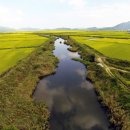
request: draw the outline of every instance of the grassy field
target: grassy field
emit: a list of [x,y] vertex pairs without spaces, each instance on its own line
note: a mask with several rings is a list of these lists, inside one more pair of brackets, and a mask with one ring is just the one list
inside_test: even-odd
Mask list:
[[8,34],[4,33],[6,34],[0,34],[0,57],[1,61],[0,68],[0,74],[4,72],[10,68],[17,64],[17,62],[29,55],[33,50],[34,52],[35,47],[37,47],[42,44],[48,40],[48,38],[39,36],[34,34],[28,33],[13,33]]
[[98,38],[90,37],[92,38],[88,37],[72,36],[71,37],[72,39],[82,44],[85,44],[95,49],[106,56],[113,58],[122,59],[122,60],[126,60],[130,61],[130,40],[128,39],[122,39],[106,38]]

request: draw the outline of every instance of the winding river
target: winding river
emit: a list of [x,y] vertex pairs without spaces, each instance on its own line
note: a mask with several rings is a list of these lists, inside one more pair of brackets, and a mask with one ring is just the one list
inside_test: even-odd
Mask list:
[[33,96],[34,100],[37,101],[45,101],[48,106],[49,109],[51,114],[50,121],[50,130],[110,130],[108,125],[110,125],[105,112],[99,103],[95,92],[93,86],[90,82],[86,80],[86,73],[87,71],[85,66],[81,63],[77,61],[72,60],[72,58],[80,58],[80,54],[68,51],[69,46],[65,44],[64,45],[64,40],[59,38],[55,42],[55,49],[53,52],[55,56],[59,58],[59,63],[57,69],[56,74],[48,76],[42,79],[39,83]]

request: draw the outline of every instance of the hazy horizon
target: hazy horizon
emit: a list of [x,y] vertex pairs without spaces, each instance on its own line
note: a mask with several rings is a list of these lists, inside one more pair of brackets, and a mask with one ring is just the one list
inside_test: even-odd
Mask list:
[[28,0],[24,0],[20,1],[16,0],[6,0],[2,1],[0,0],[0,26],[8,27],[13,28],[27,28],[25,27],[34,28],[47,29],[60,28],[64,27],[65,28],[77,28],[98,27],[108,27],[113,26],[122,22],[125,22],[130,21],[130,14],[127,12],[130,12],[130,7],[129,9],[130,1],[128,0],[114,0],[116,1],[110,0],[79,0]]

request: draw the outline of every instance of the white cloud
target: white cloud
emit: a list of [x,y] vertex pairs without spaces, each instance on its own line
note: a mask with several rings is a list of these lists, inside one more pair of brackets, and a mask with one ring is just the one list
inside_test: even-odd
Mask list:
[[80,8],[84,8],[86,4],[85,0],[69,0],[68,3],[73,6],[76,7]]
[[[79,28],[84,28],[92,26],[96,26],[100,27],[107,26],[112,26],[122,22],[129,21],[130,21],[130,10],[129,5],[130,3],[122,2],[112,2],[108,4],[107,4],[103,2],[99,2],[102,4],[94,4],[95,0],[93,0],[93,2],[90,2],[90,0],[49,0],[45,1],[43,0],[39,0],[39,4],[36,0],[32,0],[36,1],[37,5],[36,4],[32,2],[32,5],[29,7],[21,4],[21,5],[17,6],[17,3],[13,8],[0,5],[0,26],[19,27],[27,27],[48,28],[66,27]],[[16,8],[19,6],[20,10]],[[25,12],[21,11],[24,10]],[[25,3],[27,3],[25,0]]]
[[0,5],[0,25],[5,26],[13,26],[18,27],[22,24],[23,20],[23,12],[21,10],[17,9],[13,9],[3,6]]
[[86,5],[86,0],[58,0],[60,3],[67,4],[73,8],[84,8]]
[[[130,21],[130,10],[129,5],[125,4],[117,4],[112,6],[110,5],[103,5],[95,7],[93,7],[79,8],[79,10],[68,10],[65,12],[61,12],[55,13],[51,15],[48,16],[48,19],[46,23],[45,23],[47,27],[47,24],[49,28],[53,27],[62,27],[83,28],[94,26],[101,27],[109,26],[113,26],[122,22],[129,21]],[[51,22],[52,20],[53,22],[53,23]]]

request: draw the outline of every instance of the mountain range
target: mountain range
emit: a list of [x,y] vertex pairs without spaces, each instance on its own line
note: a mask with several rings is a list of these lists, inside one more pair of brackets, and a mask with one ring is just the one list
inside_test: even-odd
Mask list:
[[0,26],[0,32],[10,32],[23,31],[37,31],[42,29],[36,28],[25,28],[15,29],[7,27],[4,27]]
[[[82,30],[113,30],[117,31],[115,30],[120,31],[130,31],[130,21],[126,22],[124,22],[112,27],[97,28],[97,27],[85,28],[83,29],[82,27]],[[41,30],[43,29],[33,28],[26,28],[16,29],[5,27],[0,26],[0,32],[8,32],[23,31],[36,31]],[[69,28],[57,28],[53,30],[81,30],[78,28],[73,28],[75,29]]]
[[100,28],[95,27],[87,28],[89,30],[113,30],[117,31],[115,30],[120,31],[129,31],[130,29],[130,21],[126,22],[124,22],[112,27],[108,27]]
[[0,32],[12,32],[16,30],[12,28],[4,27],[0,26]]

